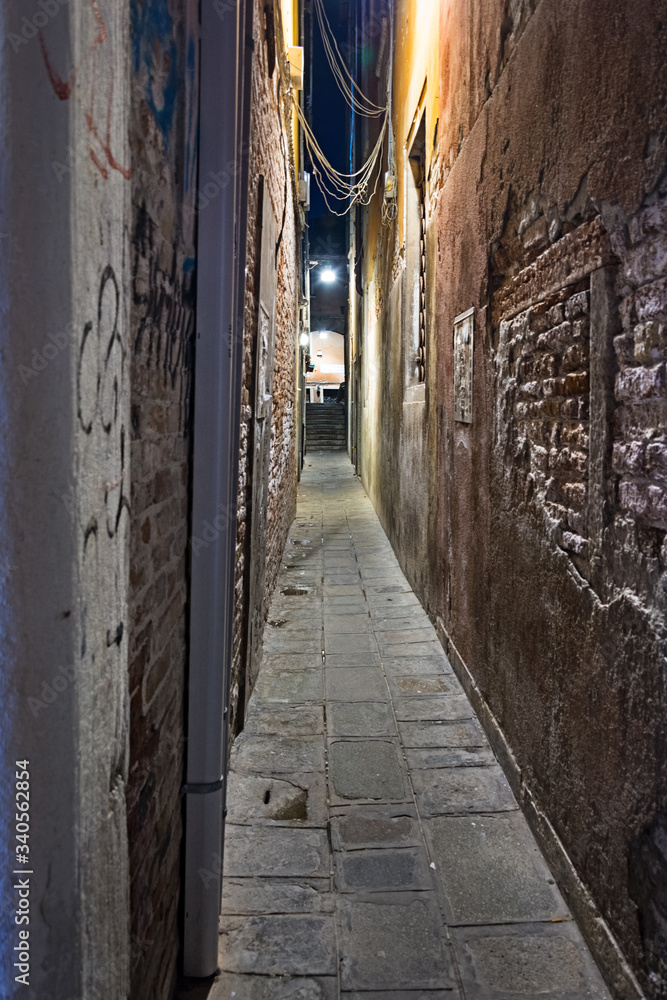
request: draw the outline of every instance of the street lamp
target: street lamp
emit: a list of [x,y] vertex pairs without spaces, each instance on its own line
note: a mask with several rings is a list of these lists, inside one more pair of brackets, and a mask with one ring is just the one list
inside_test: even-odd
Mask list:
[[328,284],[336,281],[336,273],[331,267],[327,267],[322,270],[321,275],[321,281]]

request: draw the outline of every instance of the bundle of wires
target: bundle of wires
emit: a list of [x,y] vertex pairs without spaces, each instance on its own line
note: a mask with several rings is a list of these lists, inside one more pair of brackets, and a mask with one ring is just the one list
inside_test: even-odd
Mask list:
[[[334,215],[344,215],[357,203],[366,204],[370,202],[376,191],[380,172],[377,172],[374,184],[370,187],[377,164],[381,161],[387,123],[386,114],[376,143],[369,157],[359,170],[349,174],[341,172],[332,166],[321,149],[299,105],[295,104],[298,119],[303,128],[305,142],[313,167],[313,172],[328,209]],[[341,201],[349,200],[348,207],[342,212],[337,212],[329,202],[329,198]]]
[[[313,0],[328,62],[337,85],[353,112],[367,118],[382,120],[379,136],[366,162],[356,172],[347,174],[337,170],[329,161],[320,146],[298,102],[294,104],[297,116],[303,130],[305,143],[313,166],[313,172],[328,209],[333,215],[344,216],[356,204],[368,205],[376,192],[381,170],[382,155],[389,114],[388,107],[381,107],[370,100],[361,90],[348,70],[333,33],[324,8],[323,0]],[[329,199],[348,202],[345,211],[336,211],[331,205]]]
[[338,87],[351,109],[362,116],[370,118],[379,118],[386,114],[386,107],[381,107],[370,100],[361,90],[348,70],[335,38],[325,11],[323,0],[313,0],[327,59]]

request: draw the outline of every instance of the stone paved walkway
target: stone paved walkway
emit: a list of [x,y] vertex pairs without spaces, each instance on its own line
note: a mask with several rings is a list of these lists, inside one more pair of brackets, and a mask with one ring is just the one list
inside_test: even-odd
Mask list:
[[221,974],[212,991],[211,1000],[449,1000],[608,999],[609,994],[538,849],[485,736],[421,606],[406,581],[372,507],[344,453],[318,453],[308,457],[299,491],[298,515],[290,534],[266,633],[262,670],[250,704],[246,728],[235,743],[230,779],[221,932]]

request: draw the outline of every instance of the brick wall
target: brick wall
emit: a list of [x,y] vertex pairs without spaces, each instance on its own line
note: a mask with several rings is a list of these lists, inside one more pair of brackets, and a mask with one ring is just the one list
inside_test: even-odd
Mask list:
[[165,1000],[172,995],[179,949],[178,917],[182,829],[180,792],[184,762],[184,703],[187,648],[188,538],[190,466],[190,424],[194,314],[194,208],[196,169],[196,148],[198,15],[196,2],[166,4],[144,1],[133,4],[132,120],[131,124],[133,228],[131,235],[131,438],[129,444],[132,475],[130,558],[130,761],[127,797],[131,887],[132,999]]
[[[613,342],[619,371],[615,383],[615,395],[618,405],[614,429],[613,468],[618,478],[618,501],[620,509],[636,519],[639,524],[664,532],[667,528],[667,375],[666,371],[667,349],[667,182],[646,207],[632,218],[623,236],[624,259],[619,278],[620,306],[623,329]],[[661,550],[662,566],[667,565],[667,550]]]
[[[609,530],[609,560],[616,585],[629,587],[651,615],[660,634],[663,658],[666,644],[667,571],[667,172],[639,210],[615,230],[615,247],[620,259],[616,286],[621,328],[613,343],[617,369],[615,380],[612,465],[614,497],[613,523]],[[649,992],[662,997],[667,987],[667,958],[664,931],[667,908],[665,834],[667,830],[667,811],[663,798],[662,808],[655,809],[639,830],[634,828],[628,854],[628,879],[640,939],[642,972],[649,975]],[[664,769],[665,733],[654,726],[658,773]],[[657,691],[647,690],[647,696],[661,704],[664,686],[656,675]]]
[[[427,378],[424,402],[405,407],[400,376],[408,286],[403,265],[399,179],[399,219],[376,241],[378,202],[363,231],[363,289],[379,311],[361,329],[362,366],[380,388],[360,410],[363,477],[407,575],[435,621],[456,667],[489,725],[521,801],[541,811],[535,826],[610,980],[620,995],[632,995],[614,937],[647,996],[662,997],[667,986],[664,944],[667,807],[667,683],[665,679],[667,570],[667,123],[659,78],[667,46],[661,15],[649,0],[591,5],[579,0],[546,0],[495,7],[456,1],[440,9],[440,36],[425,40],[411,0],[398,0],[394,91],[408,96],[395,104],[395,134],[407,134],[423,87],[427,134]],[[474,316],[472,424],[454,419],[454,317],[472,307]]]
[[516,465],[530,475],[535,488],[542,493],[541,500],[559,530],[559,544],[574,555],[585,558],[587,554],[588,455],[589,437],[589,292],[586,288],[578,292],[567,289],[565,300],[552,305],[547,301],[520,314],[507,324],[509,370],[516,386],[513,407],[513,423],[517,441],[522,443],[515,455]]
[[258,238],[260,230],[259,177],[264,176],[264,198],[269,197],[277,223],[280,243],[278,258],[278,285],[267,530],[265,538],[266,562],[261,613],[265,615],[275,583],[288,530],[296,511],[295,388],[296,317],[298,284],[297,219],[294,178],[288,155],[291,140],[286,125],[284,97],[280,91],[278,66],[270,72],[265,5],[257,0],[254,19],[254,50],[251,119],[252,139],[250,158],[247,239],[247,274],[244,322],[243,369],[236,565],[236,593],[230,731],[232,736],[242,728],[244,703],[250,695],[258,667],[257,662],[247,663],[248,586],[252,484],[252,449],[258,280]]
[[[664,364],[667,358],[667,183],[663,177],[637,211],[605,227],[600,217],[580,225],[503,284],[495,297],[494,312],[498,325],[496,431],[497,453],[505,455],[505,489],[524,518],[541,518],[543,536],[571,559],[578,598],[566,614],[562,583],[554,576],[547,591],[555,626],[548,630],[571,670],[579,657],[556,624],[570,619],[588,655],[591,671],[586,700],[590,716],[584,721],[573,705],[565,725],[552,708],[542,717],[554,752],[573,761],[582,755],[573,746],[588,742],[587,729],[595,730],[604,752],[589,756],[590,797],[578,823],[562,804],[551,813],[583,875],[651,995],[660,996],[667,977],[661,930],[665,901],[661,888],[667,864],[662,844],[667,826],[660,790],[664,785],[664,681],[655,667],[664,654],[667,583],[667,393]],[[536,780],[541,791],[560,788],[559,766],[553,758]],[[597,632],[598,601],[611,610],[606,632]],[[544,648],[533,643],[534,655],[544,664]],[[594,844],[587,839],[591,823],[597,830]],[[614,806],[601,806],[607,796],[614,797]],[[614,795],[611,759],[618,786]],[[606,808],[605,820],[593,818]],[[527,773],[535,762],[525,760]]]

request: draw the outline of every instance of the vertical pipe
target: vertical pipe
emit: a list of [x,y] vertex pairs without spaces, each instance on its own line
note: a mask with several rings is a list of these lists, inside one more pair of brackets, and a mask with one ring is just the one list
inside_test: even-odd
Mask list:
[[238,6],[219,11],[210,3],[201,5],[201,62],[199,170],[202,189],[210,177],[227,179],[199,217],[197,261],[197,329],[195,374],[192,531],[187,783],[182,791],[186,798],[184,914],[184,975],[203,978],[216,972],[218,961],[218,925],[221,891],[229,685],[232,649],[240,392],[242,349],[242,285],[244,280],[249,119],[249,80],[252,37],[252,2],[243,0]]

